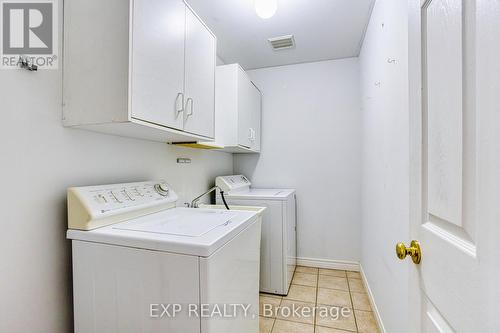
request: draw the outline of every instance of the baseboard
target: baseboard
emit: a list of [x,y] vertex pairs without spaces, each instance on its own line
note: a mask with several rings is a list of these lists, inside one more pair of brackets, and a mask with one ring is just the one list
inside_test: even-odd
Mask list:
[[377,306],[367,279],[361,264],[359,264],[360,272],[364,286],[367,292],[370,303],[376,320],[380,329],[381,333],[385,333],[386,331],[384,326]]
[[347,261],[337,260],[323,259],[309,258],[297,257],[297,265],[302,266],[322,268],[329,269],[334,269],[354,271],[359,271],[360,267],[359,263],[354,261]]

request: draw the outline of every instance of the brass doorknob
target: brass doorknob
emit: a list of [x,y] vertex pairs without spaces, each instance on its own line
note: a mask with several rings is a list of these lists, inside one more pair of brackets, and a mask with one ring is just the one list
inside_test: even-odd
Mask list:
[[406,247],[404,243],[398,243],[396,246],[396,252],[397,256],[400,260],[404,260],[409,254],[411,256],[412,260],[415,264],[419,264],[421,261],[422,254],[419,242],[415,240],[412,240],[411,243],[410,247]]

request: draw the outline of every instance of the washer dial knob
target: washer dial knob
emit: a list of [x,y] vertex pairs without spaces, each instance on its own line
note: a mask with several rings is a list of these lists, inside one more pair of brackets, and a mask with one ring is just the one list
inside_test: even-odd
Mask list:
[[154,187],[157,193],[163,196],[168,196],[169,194],[169,189],[167,185],[168,184],[155,184]]

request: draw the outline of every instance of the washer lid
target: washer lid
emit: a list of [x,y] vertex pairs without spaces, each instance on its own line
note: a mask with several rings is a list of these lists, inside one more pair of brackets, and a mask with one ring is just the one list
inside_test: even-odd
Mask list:
[[207,257],[223,246],[238,234],[252,224],[256,222],[259,212],[251,211],[232,211],[213,209],[173,208],[142,216],[122,222],[88,231],[71,229],[66,233],[69,239],[127,247]]
[[173,214],[156,219],[147,219],[143,221],[130,221],[114,225],[113,229],[136,231],[161,234],[166,234],[193,237],[199,237],[209,232],[219,226],[226,224],[237,215],[229,211],[212,210],[204,211],[194,210],[178,210]]

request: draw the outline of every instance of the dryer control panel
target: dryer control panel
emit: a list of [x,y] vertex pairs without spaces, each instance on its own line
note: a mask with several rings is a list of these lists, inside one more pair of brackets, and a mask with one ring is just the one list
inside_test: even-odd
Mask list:
[[250,188],[251,182],[245,176],[241,175],[231,175],[229,176],[220,176],[216,178],[216,186],[217,186],[223,190],[224,192],[228,192],[236,190],[241,190],[246,188]]
[[151,181],[145,182],[129,183],[69,188],[67,193],[68,207],[68,227],[72,229],[89,230],[162,210],[175,207],[178,197],[171,187],[164,181]]

